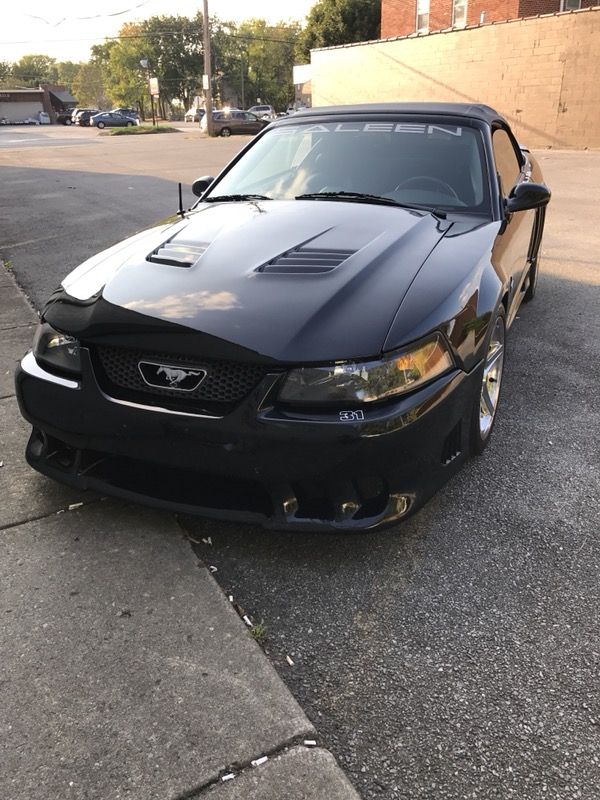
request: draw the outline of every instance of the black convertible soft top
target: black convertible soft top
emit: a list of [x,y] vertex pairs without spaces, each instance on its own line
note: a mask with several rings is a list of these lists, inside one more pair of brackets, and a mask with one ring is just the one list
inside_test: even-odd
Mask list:
[[482,104],[429,102],[406,102],[404,103],[379,103],[333,106],[316,107],[299,111],[293,114],[293,118],[299,118],[339,114],[363,114],[367,113],[388,114],[405,114],[429,116],[457,116],[480,120],[492,124],[497,121],[506,121],[499,113],[490,107]]

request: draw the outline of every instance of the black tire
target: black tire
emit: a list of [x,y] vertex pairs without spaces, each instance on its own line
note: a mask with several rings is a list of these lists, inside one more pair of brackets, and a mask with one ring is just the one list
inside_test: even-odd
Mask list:
[[133,127],[134,122],[128,122],[126,125],[126,127]]
[[[505,351],[506,325],[506,316],[504,308],[501,304],[493,316],[486,341],[484,361],[479,372],[480,376],[474,398],[470,424],[469,446],[472,455],[481,455],[489,443],[496,419],[501,390]],[[498,340],[500,340],[500,348],[498,349]]]
[[96,123],[97,128],[101,129],[105,128],[105,123],[101,121],[97,122],[99,123]]
[[220,135],[223,137],[227,137],[231,136],[231,132],[232,133],[230,128],[225,127],[223,128],[222,129]]
[[64,125],[68,126],[72,125],[72,121],[71,118],[66,118],[64,121]]
[[523,302],[527,303],[533,300],[536,293],[538,277],[538,270],[537,257],[530,266],[529,271],[529,280],[528,287],[523,296]]

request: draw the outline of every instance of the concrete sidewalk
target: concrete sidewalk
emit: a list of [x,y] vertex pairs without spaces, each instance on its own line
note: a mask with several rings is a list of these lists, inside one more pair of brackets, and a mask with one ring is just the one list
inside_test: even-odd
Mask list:
[[[12,382],[13,362],[29,348],[36,316],[0,262],[0,498],[0,653],[0,797],[10,800],[69,798],[163,800],[209,796],[219,800],[302,800],[357,800],[358,796],[328,751],[303,744],[319,737],[205,566],[198,562],[173,516],[76,492],[45,479],[25,465],[23,454],[29,429],[18,413]],[[270,759],[253,767],[266,754]]]

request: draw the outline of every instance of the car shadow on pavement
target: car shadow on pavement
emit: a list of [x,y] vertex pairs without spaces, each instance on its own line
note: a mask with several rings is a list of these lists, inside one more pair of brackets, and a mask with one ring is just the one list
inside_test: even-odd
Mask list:
[[214,568],[216,581],[260,630],[265,651],[364,797],[428,797],[428,785],[443,787],[440,797],[508,795],[539,796],[531,788],[544,782],[557,796],[567,784],[593,796],[592,755],[596,746],[593,707],[595,659],[600,643],[594,620],[600,597],[596,576],[600,563],[600,457],[597,388],[600,382],[600,288],[595,271],[548,259],[534,302],[521,308],[509,336],[503,391],[495,433],[484,455],[471,461],[416,515],[391,530],[356,535],[288,533],[185,517],[180,520],[200,558]]

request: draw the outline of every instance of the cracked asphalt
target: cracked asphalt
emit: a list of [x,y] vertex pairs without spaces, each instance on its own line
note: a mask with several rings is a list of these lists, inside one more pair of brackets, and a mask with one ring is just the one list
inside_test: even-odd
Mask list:
[[[544,257],[537,298],[522,309],[510,333],[500,413],[492,442],[482,457],[472,461],[415,516],[394,530],[357,536],[290,534],[188,518],[182,520],[201,559],[218,568],[215,577],[254,620],[267,626],[265,650],[319,732],[320,744],[330,748],[365,800],[380,798],[441,799],[598,800],[600,781],[599,633],[600,429],[600,264],[600,153],[546,152],[537,154],[554,194],[543,246]],[[15,274],[38,304],[66,271],[57,257],[46,257],[43,270],[26,247],[9,252]],[[110,204],[111,176],[95,181],[73,162],[102,209]],[[38,233],[55,229],[62,200],[53,200],[50,220],[40,213],[35,221]],[[82,220],[68,218],[62,227],[79,254]],[[112,241],[115,212],[96,223],[94,238]],[[176,170],[166,172],[165,160],[179,158],[174,149],[153,172],[149,156],[145,174],[172,181]],[[147,205],[135,211],[133,193],[118,198],[126,214],[149,214]],[[34,195],[19,196],[16,182],[14,203],[37,209]],[[162,205],[174,184],[155,184]],[[31,175],[40,181],[45,174],[37,162]],[[215,160],[225,160],[225,150],[211,150]]]

